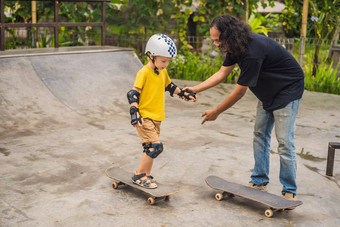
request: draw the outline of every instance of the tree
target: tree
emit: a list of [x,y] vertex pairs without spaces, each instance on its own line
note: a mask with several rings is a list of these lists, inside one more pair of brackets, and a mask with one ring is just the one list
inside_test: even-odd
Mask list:
[[229,14],[239,18],[246,22],[247,22],[251,14],[254,10],[258,8],[258,3],[261,3],[263,7],[269,6],[273,6],[275,0],[267,0],[268,4],[263,0],[232,0],[228,1],[222,0],[200,0],[198,10],[197,16],[194,17],[194,21],[200,23],[200,28],[199,35],[209,35],[209,23],[217,16],[223,14]]
[[311,11],[312,15],[311,20],[313,22],[313,26],[316,40],[315,52],[313,62],[313,70],[312,75],[315,77],[318,66],[318,60],[321,44],[321,39],[329,39],[330,35],[336,33],[336,29],[339,23],[340,4],[340,0],[334,0],[322,1],[310,0]]
[[285,6],[286,6],[280,15],[280,17],[283,23],[283,29],[286,37],[290,38],[299,37],[300,35],[301,26],[302,18],[303,0],[285,0]]
[[332,40],[331,45],[329,50],[328,59],[331,59],[333,54],[332,47],[336,45],[339,39],[340,31],[340,0],[335,2],[335,8],[337,9],[335,15],[334,19],[336,24],[334,34]]

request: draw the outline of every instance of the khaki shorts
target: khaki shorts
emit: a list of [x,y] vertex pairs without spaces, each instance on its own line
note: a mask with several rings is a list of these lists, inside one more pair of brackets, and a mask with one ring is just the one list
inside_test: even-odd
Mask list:
[[158,141],[159,141],[160,129],[161,121],[156,121],[149,118],[145,118],[142,126],[140,127],[136,127],[138,133],[143,142],[148,144],[149,143],[154,143]]

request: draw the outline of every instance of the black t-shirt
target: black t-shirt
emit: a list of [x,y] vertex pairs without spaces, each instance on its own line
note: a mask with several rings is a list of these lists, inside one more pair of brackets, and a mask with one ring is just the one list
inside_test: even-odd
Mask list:
[[241,72],[237,83],[244,86],[247,86],[263,104],[263,108],[268,111],[272,111],[283,108],[290,102],[301,98],[304,90],[304,73],[300,66],[293,56],[283,47],[271,39],[262,35],[252,34],[252,39],[249,40],[247,52],[243,56],[238,59],[235,58],[228,52],[222,66],[230,66],[237,63],[241,70]]

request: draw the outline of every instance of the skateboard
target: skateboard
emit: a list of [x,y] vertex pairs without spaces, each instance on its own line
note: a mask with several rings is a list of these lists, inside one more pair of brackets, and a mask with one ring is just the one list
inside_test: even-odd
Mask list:
[[147,204],[151,205],[155,204],[155,202],[163,199],[167,201],[170,200],[171,196],[179,192],[178,188],[174,190],[172,186],[163,184],[161,184],[157,182],[158,187],[154,189],[151,189],[145,188],[133,183],[131,179],[132,175],[132,173],[124,170],[118,167],[111,167],[105,170],[107,176],[115,180],[112,184],[113,189],[118,189],[118,187],[122,185],[126,185],[143,192],[149,196],[147,200]]
[[221,191],[215,195],[215,199],[219,201],[223,199],[226,196],[232,197],[237,196],[262,204],[268,207],[264,213],[266,217],[272,217],[276,211],[293,209],[298,206],[302,204],[302,201],[293,201],[285,199],[282,197],[252,188],[242,185],[235,183],[233,183],[216,176],[208,176],[205,180],[208,186],[214,189]]

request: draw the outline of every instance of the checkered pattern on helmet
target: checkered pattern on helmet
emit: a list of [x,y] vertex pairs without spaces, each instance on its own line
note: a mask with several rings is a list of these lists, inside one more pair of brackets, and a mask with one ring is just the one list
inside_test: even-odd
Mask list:
[[176,48],[174,44],[170,39],[169,37],[163,34],[161,34],[161,38],[163,38],[166,43],[169,47],[168,51],[171,57],[174,57],[176,53]]
[[172,42],[170,46],[169,44],[169,48],[168,51],[171,57],[175,57],[174,56],[176,53],[176,49],[174,45],[173,44]]

